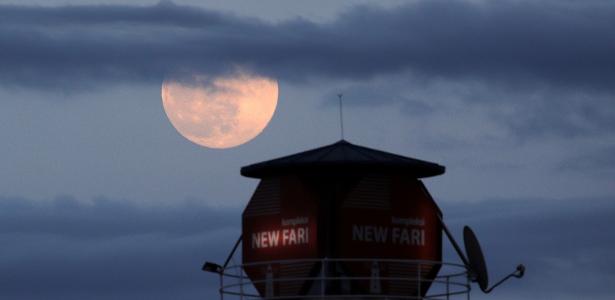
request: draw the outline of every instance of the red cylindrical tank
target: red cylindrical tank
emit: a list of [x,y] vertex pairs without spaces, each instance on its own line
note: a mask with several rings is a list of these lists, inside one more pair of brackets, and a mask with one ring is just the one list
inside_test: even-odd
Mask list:
[[[262,179],[243,213],[242,225],[243,235],[242,245],[244,269],[261,295],[282,297],[312,294],[317,290],[329,294],[362,294],[407,295],[425,294],[440,268],[438,263],[401,263],[399,260],[440,262],[442,254],[441,212],[419,178],[444,174],[444,167],[436,164],[401,156],[340,141],[328,146],[244,167],[241,171],[242,175]],[[356,280],[333,280],[325,286],[315,280],[276,280],[274,286],[265,284],[272,279],[319,277],[319,274],[329,277],[360,278]],[[375,280],[373,278],[421,278],[421,280]],[[319,259],[325,258],[334,262],[325,265]]]

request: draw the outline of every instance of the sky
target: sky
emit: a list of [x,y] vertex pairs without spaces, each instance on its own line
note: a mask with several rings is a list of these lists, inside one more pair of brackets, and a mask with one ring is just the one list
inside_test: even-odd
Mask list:
[[[442,209],[446,223],[460,240],[463,225],[473,226],[481,241],[493,280],[507,274],[521,261],[527,266],[527,275],[483,296],[476,286],[471,296],[480,299],[609,299],[613,295],[615,235],[611,229],[615,214],[615,5],[609,1],[243,1],[38,1],[0,1],[0,164],[0,298],[15,299],[209,299],[216,297],[217,277],[199,271],[203,260],[223,261],[240,231],[240,215],[258,181],[239,176],[241,166],[337,142],[340,138],[337,94],[343,92],[345,137],[350,142],[445,165],[446,174],[423,180]],[[269,126],[257,138],[241,146],[224,150],[199,147],[178,134],[165,116],[160,93],[163,79],[176,72],[195,72],[216,76],[240,68],[279,80],[279,104]],[[457,261],[450,248],[445,248],[445,258]]]

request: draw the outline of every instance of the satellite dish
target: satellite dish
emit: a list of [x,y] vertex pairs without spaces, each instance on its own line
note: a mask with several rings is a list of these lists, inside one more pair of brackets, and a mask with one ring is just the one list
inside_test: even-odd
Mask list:
[[468,255],[469,266],[471,270],[474,274],[476,282],[478,282],[479,286],[483,292],[487,292],[488,288],[488,274],[484,256],[477,238],[471,228],[465,225],[463,232],[464,241],[467,257]]
[[489,282],[487,269],[482,250],[476,236],[469,226],[464,226],[463,232],[466,255],[463,254],[458,244],[455,240],[442,220],[440,219],[441,224],[444,231],[448,237],[451,243],[466,267],[473,281],[478,283],[481,290],[485,293],[490,293],[495,288],[512,277],[521,278],[524,276],[526,269],[522,263],[518,265],[515,271],[504,277],[489,288],[488,286]]

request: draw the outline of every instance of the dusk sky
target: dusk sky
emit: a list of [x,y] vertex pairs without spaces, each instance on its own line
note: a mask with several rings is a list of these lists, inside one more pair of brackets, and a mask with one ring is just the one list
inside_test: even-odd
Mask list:
[[[258,181],[240,176],[241,166],[337,142],[340,137],[337,93],[344,93],[345,139],[356,144],[446,165],[446,174],[423,180],[444,213],[444,220],[460,241],[463,225],[471,225],[482,242],[492,281],[511,272],[518,263],[525,263],[528,273],[485,296],[474,284],[473,299],[613,299],[615,276],[615,115],[615,1],[281,1],[113,1],[0,1],[0,165],[0,299],[216,299],[218,278],[199,270],[204,260],[222,262],[240,234],[241,214]],[[160,88],[165,78],[188,72],[222,77],[239,69],[278,81],[278,105],[268,126],[250,142],[227,150],[199,147],[178,133],[165,115]],[[447,245],[445,260],[460,261]]]

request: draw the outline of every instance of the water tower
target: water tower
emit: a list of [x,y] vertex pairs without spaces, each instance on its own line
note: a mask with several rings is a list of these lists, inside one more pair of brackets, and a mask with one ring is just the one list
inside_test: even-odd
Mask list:
[[[444,224],[441,211],[420,179],[443,174],[446,169],[441,165],[356,145],[342,140],[331,145],[243,167],[240,172],[244,176],[261,180],[242,214],[242,234],[223,265],[208,262],[203,266],[204,270],[220,274],[220,298],[231,296],[248,299],[447,299],[459,294],[469,298],[470,281],[477,281],[483,291],[489,292],[486,267],[477,240],[470,228],[463,229],[467,257],[459,247]],[[442,262],[442,236],[444,232],[461,259],[461,263]],[[240,244],[242,252],[242,264],[228,265]],[[516,271],[499,282],[495,286],[509,278],[523,276],[524,269],[521,264]]]

